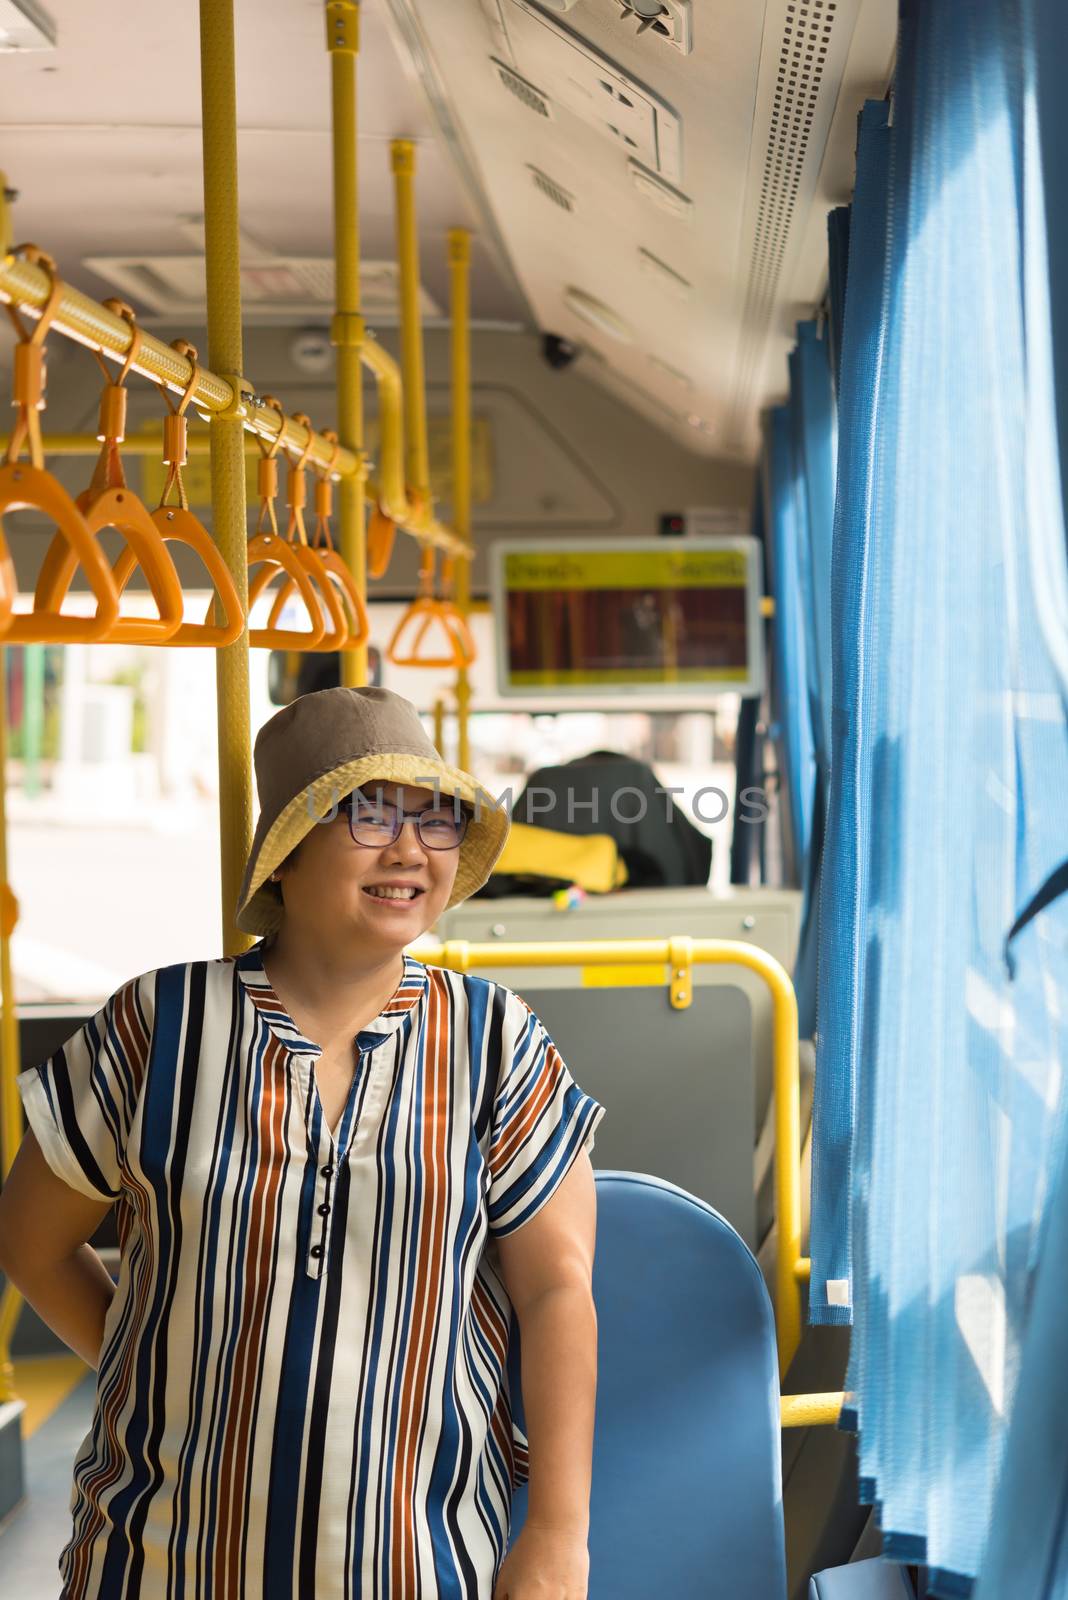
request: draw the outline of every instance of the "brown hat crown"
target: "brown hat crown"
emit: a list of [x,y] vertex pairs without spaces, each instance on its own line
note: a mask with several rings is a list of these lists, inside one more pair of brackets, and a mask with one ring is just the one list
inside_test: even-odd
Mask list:
[[301,696],[270,718],[255,740],[254,757],[260,814],[238,901],[237,926],[250,933],[270,934],[281,922],[282,907],[266,881],[320,818],[327,816],[343,796],[372,780],[432,788],[468,801],[475,809],[463,841],[450,907],[468,896],[486,881],[509,832],[509,817],[471,775],[445,764],[425,732],[414,705],[392,691],[370,686],[329,688]]

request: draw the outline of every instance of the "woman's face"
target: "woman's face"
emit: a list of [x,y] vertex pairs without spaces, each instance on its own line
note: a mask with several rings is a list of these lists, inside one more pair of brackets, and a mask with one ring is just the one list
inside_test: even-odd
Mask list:
[[[341,805],[332,820],[324,820],[312,828],[287,866],[280,869],[287,928],[306,928],[319,941],[325,936],[346,944],[354,935],[367,947],[385,954],[399,951],[434,924],[450,898],[459,861],[459,848],[434,849],[422,844],[414,821],[406,820],[397,839],[389,845],[359,844],[352,837],[346,805]],[[375,782],[364,787],[372,823],[379,809],[387,818],[395,807],[406,813],[451,811],[452,801],[428,789]]]

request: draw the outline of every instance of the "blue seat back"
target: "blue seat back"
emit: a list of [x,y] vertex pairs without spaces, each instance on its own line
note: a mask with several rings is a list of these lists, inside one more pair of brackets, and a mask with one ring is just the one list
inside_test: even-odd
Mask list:
[[[712,1600],[720,1595],[755,1600],[785,1600],[786,1584],[782,1510],[778,1380],[773,1313],[757,1263],[739,1236],[713,1208],[663,1180],[632,1173],[598,1172],[598,1221],[594,1290],[599,1330],[599,1374],[591,1504],[589,1600]],[[516,1493],[512,1527],[517,1534],[526,1512],[526,1489]]]

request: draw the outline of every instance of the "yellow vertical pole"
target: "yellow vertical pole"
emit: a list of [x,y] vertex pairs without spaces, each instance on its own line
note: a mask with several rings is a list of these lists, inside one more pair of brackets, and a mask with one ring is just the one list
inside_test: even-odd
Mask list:
[[[8,879],[6,803],[7,753],[7,690],[6,651],[0,643],[0,896],[4,897],[0,909],[0,1137],[0,1178],[5,1180],[12,1167],[21,1139],[21,1105],[16,1080],[20,1067],[20,1048],[10,949],[10,935],[13,930],[16,908]],[[22,1297],[11,1283],[7,1283],[0,1301],[0,1403],[15,1399],[10,1344],[22,1304]]]
[[419,266],[414,194],[416,151],[413,141],[398,138],[391,143],[391,161],[395,184],[396,232],[400,285],[402,362],[406,456],[406,474],[409,489],[429,499],[429,475],[421,317],[419,298]]
[[[338,353],[336,370],[339,443],[356,453],[363,465],[363,417],[361,351],[365,330],[360,311],[356,62],[359,48],[359,8],[355,0],[328,0],[326,7],[327,45],[331,59],[333,148],[333,189],[336,310],[330,335]],[[362,597],[366,597],[365,476],[361,473],[341,481],[339,496],[339,538],[341,554]],[[368,673],[367,645],[340,653],[341,684],[353,687],[366,684]]]
[[440,756],[445,759],[444,723],[445,715],[445,702],[440,696],[435,699],[433,706],[433,741],[435,748]]
[[[461,538],[469,542],[471,534],[471,412],[470,397],[469,284],[470,236],[466,229],[450,229],[448,241],[451,287],[451,369],[452,527]],[[458,724],[457,764],[463,771],[470,771],[469,712],[471,693],[468,669],[462,665],[457,671],[455,690]],[[470,560],[461,557],[456,564],[456,605],[466,621],[470,614]]]
[[[201,80],[208,344],[211,369],[230,380],[235,399],[227,411],[212,413],[210,425],[213,533],[237,586],[243,610],[247,611],[247,547],[242,382],[243,357],[239,261],[236,94],[233,0],[200,0]],[[252,804],[248,637],[247,625],[238,641],[216,652],[223,951],[232,956],[246,949],[251,941],[234,926],[236,902],[252,836]]]

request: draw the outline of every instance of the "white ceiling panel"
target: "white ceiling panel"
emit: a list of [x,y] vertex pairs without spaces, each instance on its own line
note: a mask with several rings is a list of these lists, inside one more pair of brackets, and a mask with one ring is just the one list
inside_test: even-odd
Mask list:
[[[717,0],[690,7],[692,50],[686,55],[624,13],[618,0],[576,0],[567,10],[528,0],[387,0],[394,23],[465,149],[538,325],[589,346],[591,374],[703,454],[752,456],[756,448],[759,408],[783,389],[791,324],[823,294],[826,248],[818,249],[828,208],[843,199],[841,173],[849,168],[857,112],[866,95],[886,92],[897,16],[895,0]],[[655,204],[647,192],[658,178],[679,194],[676,214]],[[502,81],[502,65],[529,87],[525,97]],[[596,328],[580,315],[593,301],[604,308]],[[657,125],[670,131],[665,151],[658,144]]]
[[[202,213],[199,47],[196,7],[157,0],[48,0],[59,31],[56,51],[0,55],[0,162],[21,197],[12,214],[18,239],[32,238],[54,254],[69,279],[92,294],[114,293],[116,286],[84,266],[85,257],[189,254],[182,218]],[[330,106],[330,73],[321,0],[236,0],[240,188],[243,227],[285,256],[329,260],[332,254]],[[425,99],[404,69],[389,36],[381,0],[363,0],[359,76],[359,124],[362,246],[369,257],[389,258],[395,251],[389,140],[402,135],[418,142],[417,186],[424,281],[434,302],[447,305],[446,232],[457,224],[473,228],[472,300],[474,316],[486,320],[527,320],[527,308],[479,235],[480,220],[437,137]]]

